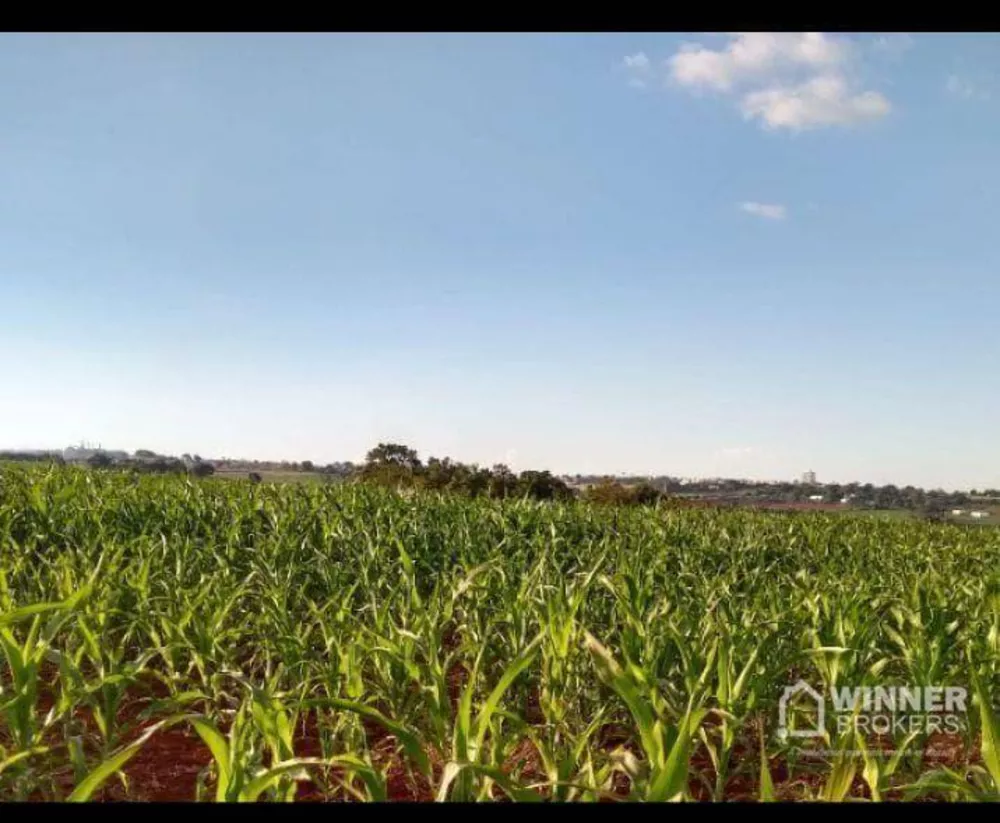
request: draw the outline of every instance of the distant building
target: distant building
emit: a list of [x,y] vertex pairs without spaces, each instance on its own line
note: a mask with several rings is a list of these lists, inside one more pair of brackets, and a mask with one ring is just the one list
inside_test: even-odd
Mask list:
[[982,519],[990,517],[990,512],[986,511],[971,511],[970,516],[977,519]]
[[816,475],[814,471],[808,471],[803,473],[801,481],[803,484],[812,485],[816,485]]
[[953,509],[950,513],[954,516],[960,516],[966,514],[965,510],[961,509]]
[[808,499],[813,502],[822,502],[824,499],[824,495],[820,494],[810,495]]

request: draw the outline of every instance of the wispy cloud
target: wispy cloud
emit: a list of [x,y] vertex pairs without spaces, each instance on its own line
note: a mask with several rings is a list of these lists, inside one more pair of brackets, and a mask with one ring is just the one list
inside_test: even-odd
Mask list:
[[629,85],[639,88],[645,88],[650,80],[653,76],[652,65],[650,60],[644,52],[640,52],[623,58],[622,65],[629,77]]
[[765,219],[774,220],[784,220],[787,214],[786,207],[780,204],[768,204],[751,201],[746,201],[739,204],[740,209],[745,212]]
[[872,48],[877,53],[892,58],[897,58],[915,46],[915,40],[910,34],[904,33],[888,33],[876,37],[872,42]]
[[990,90],[964,77],[954,74],[950,74],[947,78],[945,85],[945,89],[948,94],[956,98],[968,100],[976,99],[983,100],[989,100],[991,96]]
[[[747,120],[757,120],[765,129],[797,131],[832,126],[847,127],[884,116],[892,109],[889,102],[880,92],[858,88],[853,69],[859,58],[858,49],[847,39],[817,32],[753,33],[728,34],[728,42],[720,48],[709,48],[699,43],[686,43],[663,64],[666,76],[674,86],[695,93],[709,92],[737,96],[739,109]],[[640,53],[624,59],[631,77],[644,85],[657,74],[647,55]]]

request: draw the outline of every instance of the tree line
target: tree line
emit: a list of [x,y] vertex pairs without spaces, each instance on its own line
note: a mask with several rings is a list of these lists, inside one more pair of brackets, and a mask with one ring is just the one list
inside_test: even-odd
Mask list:
[[[670,495],[695,496],[706,499],[750,503],[787,503],[820,502],[827,504],[845,503],[858,508],[883,509],[904,509],[915,511],[956,508],[971,505],[979,499],[1000,499],[1000,490],[992,489],[948,492],[940,489],[927,490],[910,485],[900,487],[890,484],[880,486],[869,483],[843,483],[813,484],[786,482],[759,482],[735,479],[718,479],[683,482],[678,478],[663,476],[659,477],[621,477],[617,484],[631,488],[645,487]],[[607,484],[607,478],[577,475],[573,479],[576,484]]]
[[[103,451],[98,451],[86,458],[83,462],[90,468],[101,469],[113,468],[141,473],[187,473],[199,477],[211,476],[216,470],[212,462],[203,460],[200,456],[186,454],[181,458],[157,454],[151,451],[139,449],[129,458],[115,458]],[[0,451],[0,462],[31,462],[63,465],[67,463],[61,452],[45,451]]]
[[[669,501],[678,505],[824,502],[866,509],[904,509],[937,519],[953,508],[967,507],[980,500],[1000,500],[1000,490],[994,489],[949,492],[939,489],[926,490],[910,485],[904,486],[851,483],[815,484],[718,479],[684,482],[674,477],[613,477],[575,475],[572,484],[546,470],[528,470],[517,473],[502,463],[487,468],[446,458],[430,457],[423,463],[414,449],[399,443],[380,443],[368,452],[363,464],[342,461],[319,466],[310,461],[204,460],[198,455],[183,454],[180,459],[140,448],[128,459],[116,459],[100,451],[85,461],[92,468],[117,468],[142,473],[187,473],[200,477],[210,476],[220,468],[249,470],[259,479],[259,471],[297,471],[317,473],[328,481],[355,481],[495,498],[524,497],[540,500],[565,500],[579,498],[592,503],[610,505],[652,505]],[[59,451],[0,451],[0,461],[65,463]]]
[[403,488],[416,488],[434,491],[458,493],[473,497],[483,496],[493,498],[524,497],[540,500],[568,500],[574,498],[574,492],[564,481],[547,471],[524,471],[517,474],[504,464],[497,464],[490,468],[484,468],[474,464],[466,464],[446,458],[430,457],[424,464],[415,450],[402,444],[381,443],[368,452],[364,463],[353,472],[351,480]]

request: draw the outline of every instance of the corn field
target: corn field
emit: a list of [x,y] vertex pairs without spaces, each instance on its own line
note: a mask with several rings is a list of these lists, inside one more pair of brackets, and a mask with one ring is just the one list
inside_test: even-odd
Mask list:
[[[1000,722],[990,696],[1000,694],[1000,529],[812,514],[731,510],[609,507],[400,494],[363,485],[257,484],[56,468],[0,468],[0,798],[5,800],[448,801],[997,800],[1000,796]],[[821,690],[844,685],[964,686],[970,695],[966,727],[956,734],[827,732],[816,756],[776,728],[782,689],[800,679]]]

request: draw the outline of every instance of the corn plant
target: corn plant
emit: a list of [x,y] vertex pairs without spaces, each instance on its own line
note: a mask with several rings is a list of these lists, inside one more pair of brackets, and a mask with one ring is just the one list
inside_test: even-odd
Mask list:
[[[191,800],[416,799],[554,801],[728,799],[747,782],[763,802],[800,796],[831,801],[930,796],[948,799],[994,799],[997,783],[995,699],[1000,681],[1000,529],[834,515],[662,507],[628,508],[397,492],[360,483],[281,484],[8,465],[0,466],[0,798],[79,800],[159,791],[139,784],[169,741],[197,755],[190,783]],[[938,769],[924,764],[925,735],[845,732],[822,739],[832,754],[805,753],[773,734],[779,694],[800,679],[822,690],[867,686],[967,686],[975,695],[973,722],[945,742],[962,746]]]

